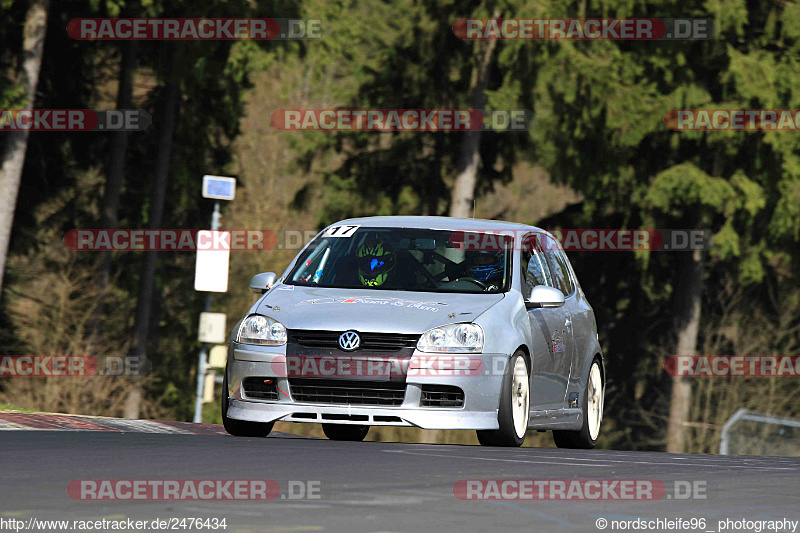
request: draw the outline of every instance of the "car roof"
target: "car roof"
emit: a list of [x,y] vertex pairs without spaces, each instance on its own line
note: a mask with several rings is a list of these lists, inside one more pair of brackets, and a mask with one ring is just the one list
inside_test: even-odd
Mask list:
[[413,228],[449,230],[487,231],[532,229],[545,232],[537,227],[518,223],[501,221],[469,218],[458,218],[439,216],[376,216],[347,219],[338,222],[334,225],[343,224],[361,225],[366,227]]

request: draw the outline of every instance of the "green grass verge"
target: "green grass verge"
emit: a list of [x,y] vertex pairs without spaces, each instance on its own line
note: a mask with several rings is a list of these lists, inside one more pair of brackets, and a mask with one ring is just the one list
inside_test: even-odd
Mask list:
[[23,408],[10,404],[6,404],[0,403],[0,411],[12,411],[24,413],[34,413],[39,412],[36,410]]

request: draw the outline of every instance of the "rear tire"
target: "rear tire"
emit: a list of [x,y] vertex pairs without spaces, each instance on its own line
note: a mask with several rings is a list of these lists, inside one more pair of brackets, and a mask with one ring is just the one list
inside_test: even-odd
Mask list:
[[527,430],[530,406],[529,386],[530,382],[530,372],[523,352],[517,351],[509,361],[503,381],[498,414],[499,430],[478,430],[477,435],[480,445],[487,446],[519,447],[524,442]]
[[327,438],[331,440],[346,441],[363,441],[367,434],[371,426],[363,425],[329,424],[322,424],[323,431]]
[[264,423],[244,421],[232,419],[227,417],[228,405],[229,401],[228,394],[227,367],[223,380],[223,387],[221,397],[221,416],[225,430],[230,434],[237,437],[267,437],[273,428],[275,422]]
[[592,364],[584,393],[583,408],[583,424],[580,430],[576,431],[557,430],[553,432],[554,442],[558,448],[580,449],[591,449],[596,446],[603,414],[604,392],[604,383],[599,360],[595,359]]

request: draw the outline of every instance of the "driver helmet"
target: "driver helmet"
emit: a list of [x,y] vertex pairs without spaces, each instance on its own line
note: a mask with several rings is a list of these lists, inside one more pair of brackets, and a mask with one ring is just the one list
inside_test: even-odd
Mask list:
[[501,251],[483,251],[475,253],[470,259],[470,265],[467,269],[465,275],[478,281],[485,282],[495,279],[502,278],[504,269],[504,253]]
[[378,287],[384,284],[389,274],[396,267],[396,253],[390,248],[388,244],[380,240],[367,240],[359,246],[357,253],[358,277],[362,284],[369,287]]

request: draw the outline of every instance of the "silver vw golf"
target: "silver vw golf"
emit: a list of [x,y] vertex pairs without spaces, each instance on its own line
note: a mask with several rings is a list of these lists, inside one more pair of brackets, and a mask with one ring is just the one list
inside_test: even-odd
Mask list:
[[235,436],[267,436],[276,421],[321,423],[327,437],[339,440],[362,440],[372,425],[416,426],[425,429],[474,429],[482,445],[521,446],[528,429],[552,430],[558,447],[590,448],[596,445],[603,413],[605,370],[592,310],[559,243],[543,229],[514,223],[440,217],[373,217],[340,221],[323,230],[300,252],[282,274],[260,273],[250,281],[250,291],[261,295],[231,333],[221,409],[225,429]]

